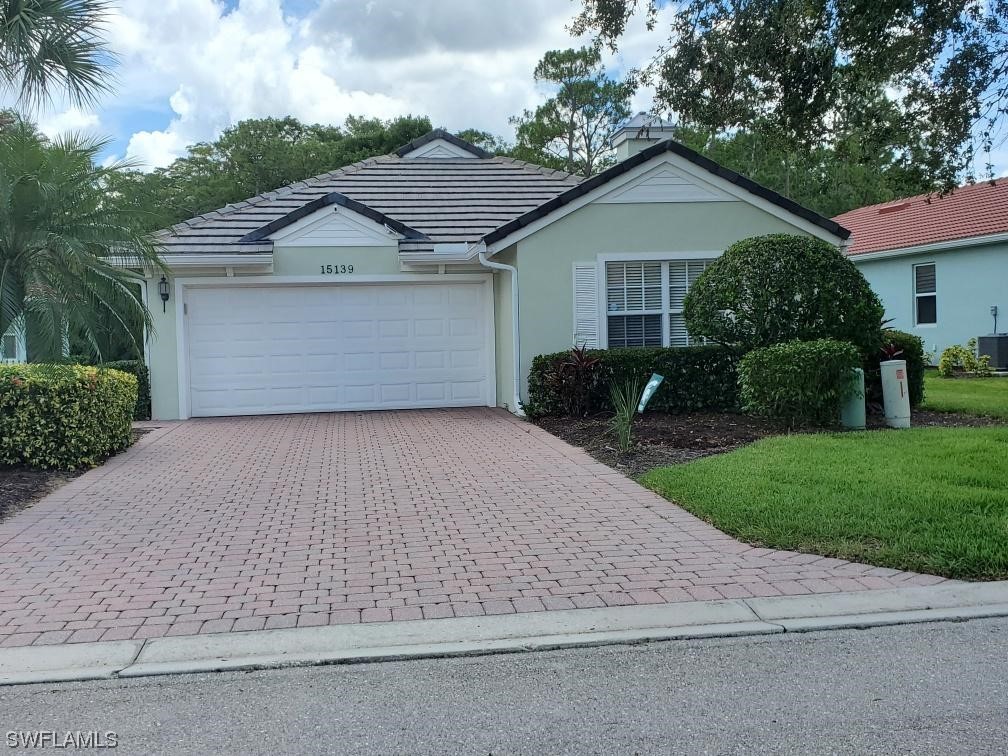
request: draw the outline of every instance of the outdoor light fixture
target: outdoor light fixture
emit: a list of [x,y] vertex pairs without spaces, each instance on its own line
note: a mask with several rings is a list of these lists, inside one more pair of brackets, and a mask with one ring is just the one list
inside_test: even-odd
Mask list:
[[159,293],[163,303],[163,312],[166,312],[166,304],[169,298],[169,283],[163,274],[158,285]]

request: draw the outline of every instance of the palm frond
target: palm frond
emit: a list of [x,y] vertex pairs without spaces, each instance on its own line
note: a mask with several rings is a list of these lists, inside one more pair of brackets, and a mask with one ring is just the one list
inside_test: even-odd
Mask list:
[[116,59],[106,46],[104,33],[111,6],[107,0],[0,0],[0,79],[7,88],[15,91],[21,106],[32,109],[51,101],[56,91],[67,96],[74,105],[84,106],[93,104],[100,95],[110,89],[112,76],[110,70]]
[[141,323],[149,332],[153,324],[137,290],[137,271],[165,272],[152,236],[143,230],[143,212],[110,196],[103,190],[111,169],[94,164],[106,142],[77,134],[50,141],[39,136],[29,124],[17,124],[0,133],[0,332],[25,314],[34,327],[36,352],[47,357],[60,357],[70,327],[101,355],[100,342],[110,327],[129,337],[135,352],[140,350],[129,323]]

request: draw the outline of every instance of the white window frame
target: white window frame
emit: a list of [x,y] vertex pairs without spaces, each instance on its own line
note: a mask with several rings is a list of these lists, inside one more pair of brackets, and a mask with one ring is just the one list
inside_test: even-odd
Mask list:
[[659,312],[650,310],[631,313],[611,313],[615,315],[624,314],[646,315],[651,314],[661,314],[662,346],[667,347],[670,341],[669,314],[682,314],[673,312],[669,306],[669,288],[668,263],[685,260],[715,259],[721,256],[723,250],[717,251],[699,251],[683,252],[603,253],[596,256],[596,271],[599,332],[598,337],[600,348],[608,349],[608,319],[607,262],[662,262],[662,308]]
[[[931,261],[912,264],[911,269],[912,303],[912,321],[915,328],[938,328],[938,309],[937,305],[938,299],[937,266],[935,262]],[[933,292],[917,293],[917,267],[932,266],[934,269],[935,284]],[[922,297],[934,297],[935,303],[935,321],[931,323],[920,323],[918,320],[918,300]]]
[[5,340],[10,337],[13,337],[15,345],[15,352],[13,356],[7,355],[3,350],[3,344],[0,342],[0,364],[8,364],[23,363],[27,361],[26,336],[26,331],[23,321],[19,320],[14,323],[7,332],[0,334],[0,340]]

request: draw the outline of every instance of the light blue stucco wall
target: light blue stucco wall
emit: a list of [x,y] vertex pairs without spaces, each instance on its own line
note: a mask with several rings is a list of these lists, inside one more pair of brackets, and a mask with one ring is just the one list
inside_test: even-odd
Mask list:
[[[969,338],[991,334],[993,325],[990,307],[997,304],[999,311],[998,332],[1008,332],[1008,245],[1004,243],[872,260],[852,258],[882,301],[892,327],[914,334],[922,338],[926,349],[940,354],[949,345],[965,343]],[[937,324],[916,326],[914,322],[913,265],[922,263],[935,263],[937,300]]]

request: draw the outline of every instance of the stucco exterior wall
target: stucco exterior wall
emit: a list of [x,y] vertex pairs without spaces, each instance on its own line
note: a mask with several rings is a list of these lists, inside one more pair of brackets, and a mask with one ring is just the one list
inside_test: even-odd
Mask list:
[[[936,351],[936,359],[943,349],[953,344],[963,344],[970,338],[992,333],[993,322],[989,307],[996,304],[999,310],[998,332],[1008,332],[1008,243],[872,260],[853,259],[885,306],[887,318],[892,320],[892,327],[917,335],[923,339],[926,350]],[[913,265],[921,263],[935,263],[937,323],[933,325],[914,325]]]
[[746,202],[729,202],[589,204],[517,242],[517,264],[519,269],[521,338],[521,396],[527,401],[527,378],[532,359],[537,355],[565,350],[573,345],[573,264],[579,262],[595,262],[599,255],[627,253],[668,253],[671,260],[678,253],[708,253],[713,258],[733,243],[747,237],[771,233],[804,233],[799,228]]
[[320,265],[353,265],[354,269],[352,274],[340,275],[332,275],[333,281],[363,275],[392,274],[401,273],[397,245],[391,245],[387,247],[289,247],[275,246],[273,254],[273,275],[323,275]]

